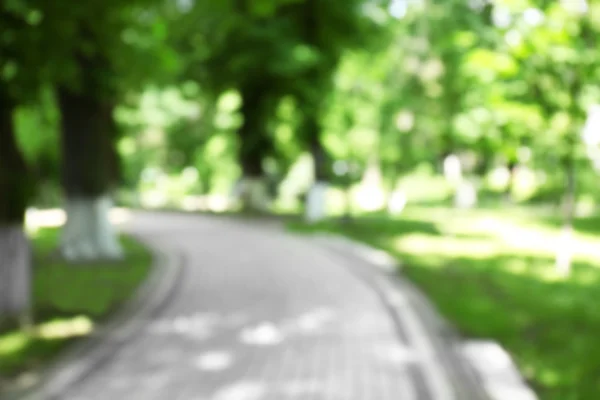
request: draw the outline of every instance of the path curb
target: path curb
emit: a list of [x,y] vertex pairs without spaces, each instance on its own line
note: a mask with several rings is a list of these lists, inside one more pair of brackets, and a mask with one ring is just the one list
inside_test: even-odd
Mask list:
[[[367,264],[376,267],[380,270],[382,279],[374,279],[372,283],[377,286],[377,290],[386,297],[395,297],[393,293],[389,296],[386,294],[392,292],[403,296],[387,300],[389,309],[393,310],[397,319],[405,325],[407,321],[406,310],[412,309],[410,317],[414,326],[413,337],[418,339],[418,334],[425,334],[433,347],[435,355],[435,360],[442,364],[446,377],[455,393],[453,398],[457,400],[491,400],[492,398],[481,378],[464,355],[462,339],[456,330],[445,320],[441,317],[432,304],[416,286],[399,276],[397,272],[401,265],[394,257],[384,251],[340,235],[332,234],[320,234],[312,236],[334,245],[341,246],[347,251]],[[407,325],[404,330],[411,330]]]
[[100,365],[107,360],[138,331],[145,325],[148,320],[165,306],[178,285],[184,268],[184,260],[178,251],[173,248],[162,248],[157,243],[135,234],[129,235],[146,246],[153,254],[153,266],[148,278],[142,283],[133,296],[118,312],[107,321],[99,325],[93,334],[72,346],[49,365],[38,371],[39,377],[35,382],[25,388],[14,388],[0,394],[0,400],[59,400],[64,390],[82,381]]

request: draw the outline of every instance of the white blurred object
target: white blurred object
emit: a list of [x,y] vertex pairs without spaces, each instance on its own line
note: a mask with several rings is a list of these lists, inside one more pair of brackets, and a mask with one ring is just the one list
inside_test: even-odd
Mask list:
[[494,342],[481,340],[479,341],[470,341],[462,346],[462,354],[479,375],[489,396],[494,400],[538,400],[537,396],[526,384],[509,355],[502,347]]
[[373,211],[380,210],[385,204],[385,194],[383,190],[380,186],[370,185],[361,185],[358,190],[356,194],[356,200],[361,210],[368,211]]
[[579,14],[585,14],[587,13],[589,9],[588,2],[587,0],[560,0],[561,5],[568,11],[571,12]]
[[323,220],[326,216],[326,196],[328,189],[328,185],[323,182],[316,182],[310,189],[307,195],[306,208],[306,212],[305,217],[308,222],[317,222]]
[[457,184],[462,180],[462,167],[461,162],[458,156],[453,153],[445,158],[443,166],[444,170],[444,176],[450,183]]
[[65,203],[66,221],[62,231],[61,244],[61,252],[64,258],[70,261],[80,261],[104,259],[119,260],[123,258],[123,250],[119,242],[117,233],[110,220],[109,213],[112,207],[112,199],[108,196],[100,196],[95,198],[67,198]]
[[600,172],[600,147],[599,149],[600,141],[600,105],[596,104],[591,106],[588,111],[588,116],[582,131],[582,139],[586,146],[587,155],[596,170]]
[[458,208],[471,208],[477,205],[477,201],[478,199],[477,194],[477,190],[475,186],[472,182],[466,181],[462,181],[458,186],[456,190],[455,197],[455,206]]
[[393,215],[397,215],[401,213],[407,205],[408,199],[406,193],[402,189],[397,189],[392,193],[390,198],[388,202],[388,212]]
[[221,371],[232,365],[233,359],[232,355],[228,352],[222,351],[213,351],[202,354],[194,360],[194,365],[199,369],[206,371]]
[[247,328],[242,331],[240,338],[242,342],[255,345],[262,346],[275,345],[281,343],[283,340],[283,335],[276,326],[271,323],[265,322],[253,328]]
[[596,146],[600,145],[600,105],[596,104],[589,107],[587,119],[582,131],[582,137],[586,145],[591,146]]

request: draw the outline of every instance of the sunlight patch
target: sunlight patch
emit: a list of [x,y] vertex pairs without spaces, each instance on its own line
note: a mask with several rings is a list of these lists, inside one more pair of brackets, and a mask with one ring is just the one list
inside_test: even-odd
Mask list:
[[281,390],[285,395],[295,397],[299,396],[319,393],[323,391],[323,384],[317,381],[297,381],[283,384]]
[[275,345],[283,342],[283,336],[278,328],[273,323],[266,322],[252,328],[245,328],[240,335],[240,339],[243,343],[263,346]]
[[71,319],[54,321],[43,324],[38,327],[37,335],[42,338],[47,339],[62,339],[89,335],[93,329],[93,323],[89,318],[82,316]]
[[15,332],[0,337],[0,354],[5,356],[16,353],[24,349],[28,345],[30,341],[29,337],[25,334],[20,332]]
[[476,239],[468,239],[448,237],[437,237],[429,235],[417,234],[409,234],[395,240],[395,247],[402,251],[413,254],[432,254],[443,255],[452,257],[457,256],[467,256],[471,258],[485,258],[497,255],[499,250],[497,244],[493,243],[488,240]]
[[333,317],[333,311],[325,309],[320,309],[313,312],[304,315],[300,317],[298,321],[298,325],[302,330],[307,331],[316,331],[320,329],[325,324],[330,321]]
[[228,386],[222,389],[218,390],[212,398],[214,400],[258,400],[264,397],[266,393],[266,388],[261,384],[253,382],[240,382]]
[[215,314],[205,313],[206,314],[199,313],[189,316],[179,316],[171,320],[160,320],[147,327],[153,334],[177,334],[201,341],[202,340],[206,340],[213,336],[219,324],[219,316]]
[[529,265],[529,264],[526,260],[522,259],[514,259],[507,263],[505,268],[509,271],[515,274],[523,274],[527,272]]
[[382,346],[379,347],[374,350],[375,356],[383,361],[393,364],[403,364],[412,363],[417,361],[417,356],[414,350],[408,347],[398,344],[394,344],[396,345]]
[[202,354],[194,360],[194,365],[199,369],[206,371],[221,371],[231,366],[233,362],[233,357],[229,352],[221,351],[213,351]]

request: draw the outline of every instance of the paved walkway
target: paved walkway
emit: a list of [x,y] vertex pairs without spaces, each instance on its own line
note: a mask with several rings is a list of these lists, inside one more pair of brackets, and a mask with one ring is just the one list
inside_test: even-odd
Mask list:
[[395,322],[378,294],[361,275],[356,273],[349,257],[320,245],[313,240],[285,234],[276,228],[209,217],[157,214],[141,214],[126,228],[159,245],[176,248],[184,257],[185,266],[180,286],[159,317],[150,321],[142,331],[98,370],[60,397],[64,400],[118,399],[123,400],[283,400],[291,399],[334,400],[441,400],[456,398],[450,393],[441,393],[428,385],[435,380],[422,378],[431,371],[414,374],[421,356],[399,333]]

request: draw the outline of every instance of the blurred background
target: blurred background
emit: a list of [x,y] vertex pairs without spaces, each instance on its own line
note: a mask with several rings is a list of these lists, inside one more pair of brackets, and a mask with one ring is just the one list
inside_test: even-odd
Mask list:
[[[565,193],[565,176],[572,172],[577,187],[576,208],[584,213],[596,203],[598,129],[594,125],[594,105],[598,100],[596,47],[597,19],[594,10],[573,10],[578,0],[531,5],[526,1],[393,1],[388,7],[382,2],[355,2],[349,6],[314,4],[315,19],[304,18],[309,1],[254,1],[244,10],[226,2],[218,6],[198,1],[148,2],[137,5],[114,5],[116,15],[106,15],[107,21],[85,21],[97,16],[95,7],[85,5],[65,16],[61,9],[44,11],[34,0],[13,11],[8,5],[5,14],[23,18],[28,27],[4,29],[8,43],[23,39],[22,54],[11,54],[8,44],[2,60],[4,82],[12,91],[27,97],[15,107],[15,136],[38,184],[30,205],[38,207],[61,206],[60,163],[60,108],[56,85],[80,86],[79,56],[63,57],[64,51],[92,53],[106,64],[93,61],[94,74],[107,76],[102,93],[115,125],[110,127],[113,150],[119,157],[114,199],[120,205],[222,211],[236,206],[240,178],[263,179],[266,189],[265,207],[278,212],[297,212],[303,208],[303,197],[315,180],[314,156],[323,152],[321,172],[331,187],[327,194],[328,213],[340,212],[348,201],[356,212],[397,209],[402,197],[410,204],[452,204],[457,191],[464,190],[464,202],[485,205],[503,203],[557,205]],[[56,46],[56,55],[26,47],[28,41],[38,45]],[[19,79],[30,85],[38,77],[40,86],[26,93]],[[89,40],[79,32],[86,23],[93,24]],[[102,4],[99,11],[108,14],[109,6]]]
[[[308,231],[336,231],[388,250],[405,260],[407,276],[420,285],[448,318],[470,337],[494,337],[507,347],[537,391],[549,399],[596,399],[600,394],[600,348],[595,335],[600,328],[600,314],[595,302],[600,294],[600,219],[597,215],[600,162],[600,4],[583,0],[239,0],[101,0],[85,1],[6,0],[0,6],[0,228],[0,270],[4,269],[4,293],[15,292],[5,299],[4,313],[15,314],[33,305],[26,289],[29,275],[9,275],[10,265],[29,265],[26,249],[6,255],[24,231],[45,256],[54,248],[69,262],[122,258],[124,249],[106,222],[111,207],[294,217],[289,229]],[[43,209],[63,209],[69,218],[62,235],[37,236],[41,219],[28,217]]]

